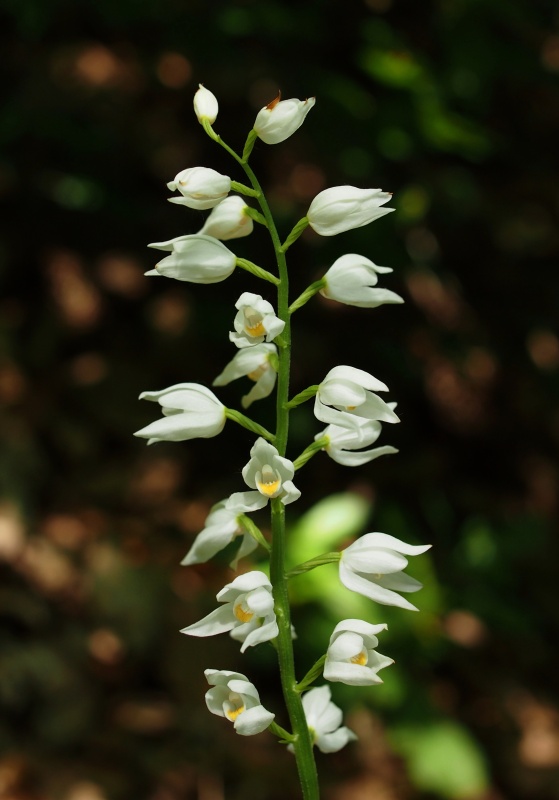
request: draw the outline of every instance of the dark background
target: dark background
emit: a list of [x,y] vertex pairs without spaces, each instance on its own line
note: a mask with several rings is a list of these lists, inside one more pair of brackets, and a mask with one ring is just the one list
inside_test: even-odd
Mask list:
[[[4,0],[0,4],[1,73],[0,136],[0,398],[2,422],[0,529],[0,797],[4,800],[272,800],[297,796],[293,758],[268,734],[244,740],[205,709],[203,668],[236,669],[253,678],[266,705],[282,716],[273,649],[266,646],[242,656],[228,636],[194,641],[177,632],[215,607],[215,593],[233,577],[226,557],[194,569],[178,566],[213,503],[244,487],[240,474],[254,437],[230,423],[218,439],[148,448],[131,434],[158,415],[154,405],[136,401],[138,393],[188,380],[209,384],[235,352],[227,338],[237,297],[245,290],[274,294],[240,269],[221,285],[197,286],[142,276],[155,260],[145,244],[198,230],[203,214],[167,204],[165,183],[181,169],[203,164],[242,180],[233,162],[205,136],[192,111],[192,95],[201,81],[220,99],[216,130],[240,150],[258,110],[281,90],[284,98],[316,95],[317,103],[298,134],[272,148],[258,141],[251,159],[285,235],[320,189],[344,183],[393,191],[394,215],[328,240],[309,231],[289,252],[294,297],[345,252],[361,253],[395,270],[382,284],[404,295],[407,305],[365,311],[315,299],[295,315],[293,392],[318,381],[337,363],[363,368],[388,383],[403,423],[385,427],[380,443],[397,445],[401,453],[355,470],[343,469],[320,453],[296,478],[303,495],[290,509],[292,558],[307,557],[370,530],[383,530],[410,542],[435,545],[409,568],[424,584],[417,614],[379,607],[341,590],[330,567],[298,580],[294,592],[299,674],[324,652],[333,625],[345,615],[390,623],[378,649],[396,659],[381,687],[358,689],[333,685],[333,696],[360,740],[334,756],[318,756],[325,798],[349,800],[423,798],[559,798],[558,604],[557,600],[558,278],[559,11],[545,0],[367,0],[363,2],[260,2]],[[305,405],[294,413],[289,455],[295,458],[320,428]],[[261,229],[230,248],[272,270],[266,235]],[[225,404],[236,405],[248,386],[236,384],[218,392]],[[253,406],[255,419],[272,425],[272,402]],[[350,492],[306,515],[312,506],[331,493]]]

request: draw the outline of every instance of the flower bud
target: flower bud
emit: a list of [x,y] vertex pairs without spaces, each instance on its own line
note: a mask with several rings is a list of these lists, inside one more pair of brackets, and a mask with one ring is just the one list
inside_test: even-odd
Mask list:
[[385,303],[400,303],[404,302],[400,296],[389,290],[376,286],[378,279],[377,274],[392,272],[392,269],[374,264],[371,260],[357,254],[347,254],[337,259],[324,275],[325,286],[319,291],[323,296],[342,303],[359,307],[374,308]]
[[351,186],[339,186],[327,189],[319,193],[313,200],[307,213],[307,218],[310,226],[320,235],[329,236],[366,225],[378,218],[395,210],[391,208],[379,208],[390,199],[392,195],[379,189],[361,189]]
[[218,105],[217,98],[201,84],[199,84],[199,88],[195,94],[194,99],[194,108],[198,121],[201,122],[206,118],[212,125],[218,114]]
[[199,233],[208,235],[223,241],[248,236],[253,230],[253,220],[244,212],[248,207],[243,198],[235,195],[227,197],[218,204],[209,215]]
[[279,96],[269,104],[261,109],[256,118],[254,125],[254,129],[261,140],[268,144],[277,144],[291,136],[302,124],[306,116],[317,100],[313,97],[302,101],[294,98],[289,100],[281,101]]
[[164,257],[149,274],[157,274],[176,279],[195,283],[208,284],[219,282],[226,279],[235,269],[237,262],[235,254],[219,241],[212,237],[200,234],[187,235],[163,242],[153,243],[147,246],[166,251],[171,251],[171,255]]
[[226,197],[231,187],[231,179],[210,168],[200,167],[196,167],[183,170],[176,175],[173,181],[169,182],[166,186],[172,191],[179,191],[182,197],[176,198],[170,198],[170,202],[186,206],[193,209],[204,210],[215,207]]

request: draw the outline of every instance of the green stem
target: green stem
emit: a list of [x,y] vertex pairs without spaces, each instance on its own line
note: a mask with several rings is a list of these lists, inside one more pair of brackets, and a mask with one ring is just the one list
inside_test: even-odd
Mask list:
[[[311,736],[304,712],[295,673],[290,608],[288,590],[288,581],[285,570],[286,550],[285,507],[279,497],[271,500],[272,544],[270,558],[270,574],[279,633],[277,639],[277,649],[282,689],[293,733],[293,746],[304,800],[319,800],[319,787]],[[271,211],[261,187],[253,171],[245,160],[232,150],[221,138],[214,134],[215,140],[231,154],[243,169],[255,192],[269,231],[276,257],[279,278],[277,315],[285,324],[278,353],[278,372],[276,406],[276,429],[274,443],[280,455],[285,456],[287,446],[289,425],[289,410],[288,406],[291,350],[291,330],[290,326],[288,273],[285,255]]]

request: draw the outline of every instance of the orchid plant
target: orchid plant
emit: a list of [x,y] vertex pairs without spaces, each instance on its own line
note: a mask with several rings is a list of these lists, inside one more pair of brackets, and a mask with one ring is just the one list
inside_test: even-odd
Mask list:
[[[139,397],[159,404],[163,416],[135,433],[151,442],[216,437],[230,419],[257,436],[241,474],[249,490],[236,492],[215,505],[182,563],[188,566],[207,561],[237,538],[241,541],[232,568],[259,546],[269,554],[269,575],[257,570],[241,572],[217,594],[218,607],[203,619],[182,629],[188,636],[203,637],[226,632],[241,644],[241,652],[271,640],[278,653],[280,679],[291,730],[279,726],[273,713],[262,706],[257,689],[242,673],[208,668],[206,703],[209,711],[232,722],[237,733],[245,736],[270,731],[295,755],[304,800],[319,798],[319,787],[312,746],[326,753],[335,752],[357,737],[342,724],[342,711],[332,703],[329,685],[312,686],[320,678],[356,686],[374,686],[383,682],[377,673],[394,662],[377,651],[378,637],[387,625],[355,619],[341,620],[334,629],[325,653],[300,681],[294,673],[294,637],[289,600],[289,581],[324,564],[338,562],[340,582],[349,590],[364,595],[376,603],[417,610],[401,593],[416,592],[422,585],[404,573],[408,557],[424,553],[431,545],[411,546],[383,532],[369,532],[341,551],[322,554],[300,565],[286,564],[286,507],[301,496],[294,482],[295,474],[320,450],[342,465],[359,466],[397,450],[387,445],[372,447],[382,433],[382,424],[399,422],[394,403],[380,397],[389,388],[373,375],[348,365],[334,366],[321,381],[290,398],[291,316],[319,292],[332,300],[364,308],[404,302],[394,291],[376,286],[380,276],[392,272],[359,254],[347,254],[336,260],[323,276],[290,303],[286,253],[308,226],[320,236],[331,236],[368,224],[393,211],[385,206],[392,195],[382,190],[340,186],[324,190],[313,199],[307,212],[282,242],[261,185],[248,162],[257,138],[270,146],[283,142],[301,126],[316,100],[276,99],[259,112],[240,155],[214,131],[219,101],[202,85],[194,96],[194,111],[206,134],[229,153],[246,175],[248,185],[205,167],[184,168],[167,186],[174,194],[170,202],[210,213],[199,232],[148,245],[166,254],[148,274],[205,284],[223,281],[238,267],[277,287],[277,308],[256,293],[245,291],[237,301],[230,340],[238,352],[214,380],[215,388],[247,376],[255,385],[241,400],[243,410],[276,391],[276,428],[272,433],[242,412],[225,407],[211,390],[196,383],[181,383],[159,391],[146,391]],[[290,413],[299,405],[314,398],[315,417],[327,426],[293,462],[286,457]],[[255,222],[269,231],[277,268],[273,273],[237,255],[222,242],[251,235]],[[271,542],[265,537],[249,515],[269,505],[271,516]]]

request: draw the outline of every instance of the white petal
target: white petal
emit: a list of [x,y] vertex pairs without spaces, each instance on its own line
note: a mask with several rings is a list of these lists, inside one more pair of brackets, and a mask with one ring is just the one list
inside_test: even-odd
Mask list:
[[241,648],[241,652],[245,652],[247,647],[256,645],[263,642],[269,641],[276,638],[279,634],[278,626],[274,614],[274,619],[252,631],[246,638]]
[[282,485],[283,493],[281,497],[281,502],[285,505],[289,504],[297,500],[301,495],[300,490],[292,483],[294,482],[287,480]]
[[253,735],[260,733],[267,729],[276,715],[266,710],[260,705],[253,708],[247,709],[236,717],[234,723],[234,727],[237,733],[244,736]]
[[221,602],[230,602],[236,599],[239,594],[248,592],[263,586],[271,588],[270,582],[267,576],[261,571],[253,570],[237,577],[231,583],[226,585],[217,595],[217,600]]
[[381,575],[398,572],[404,569],[408,563],[407,559],[401,554],[389,549],[374,547],[376,548],[360,548],[354,551],[351,546],[342,552],[342,558],[348,569],[363,573],[371,573],[375,575]]

